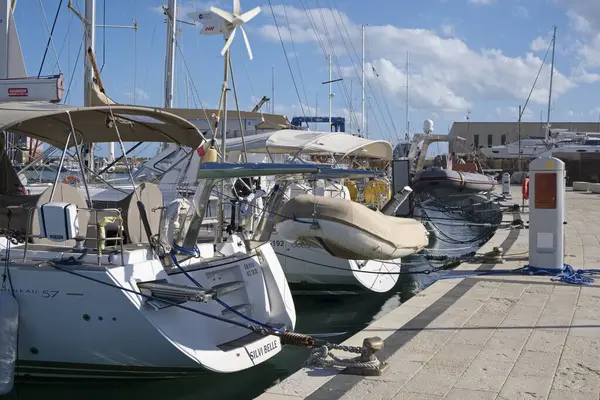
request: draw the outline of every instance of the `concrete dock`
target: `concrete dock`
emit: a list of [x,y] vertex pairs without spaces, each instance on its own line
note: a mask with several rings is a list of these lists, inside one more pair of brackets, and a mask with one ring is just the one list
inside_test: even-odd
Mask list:
[[[552,282],[549,276],[514,275],[488,275],[438,281],[346,341],[345,345],[360,346],[364,338],[378,336],[384,340],[384,349],[377,353],[378,358],[390,365],[383,376],[371,377],[340,374],[341,368],[304,368],[268,390],[258,400],[335,399],[435,400],[505,399],[600,400],[600,277],[592,284],[583,286]],[[600,269],[600,198],[597,194],[568,191],[566,195],[565,262],[577,269]],[[528,229],[501,229],[479,252],[485,253],[498,246],[504,248],[504,262],[499,264],[463,264],[450,273],[456,276],[460,271],[511,270],[528,264]],[[528,221],[528,214],[505,213],[504,221],[509,222],[518,218]],[[513,203],[521,204],[520,187],[512,187]],[[342,357],[351,357],[355,354],[337,353]]]

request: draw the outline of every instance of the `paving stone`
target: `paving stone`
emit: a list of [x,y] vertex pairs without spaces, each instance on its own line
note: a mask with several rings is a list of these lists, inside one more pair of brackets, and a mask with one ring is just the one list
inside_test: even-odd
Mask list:
[[399,391],[401,392],[397,393],[393,400],[440,400],[444,398],[443,396],[434,395],[419,393],[410,392],[404,391]]
[[452,336],[448,342],[448,344],[462,344],[473,345],[482,347],[489,339],[496,330],[493,328],[484,328],[470,329],[464,328],[466,329],[460,329]]
[[385,382],[374,380],[361,380],[351,390],[343,394],[340,398],[340,400],[360,400],[364,399],[377,400],[387,400],[392,399],[401,388],[403,384],[400,384],[396,382]]
[[437,365],[430,365],[427,364],[402,388],[408,392],[421,393],[442,396],[446,394],[453,386],[459,377],[461,373],[452,373]]
[[596,361],[584,360],[561,359],[556,374],[553,385],[553,389],[571,391],[598,393],[600,386],[600,359],[596,353]]
[[501,298],[513,300],[518,300],[525,290],[528,284],[511,284],[503,283],[496,291],[493,295],[491,299],[497,298]]
[[525,340],[518,338],[516,339],[512,338],[498,337],[493,335],[485,345],[478,357],[484,359],[492,361],[509,362],[514,362],[520,354],[525,343]]
[[531,351],[523,351],[517,359],[515,364],[510,374],[512,376],[530,376],[553,377],[556,371],[560,358],[560,353],[554,353]]
[[453,388],[443,400],[492,400],[496,399],[497,392],[490,392],[475,390],[465,389]]
[[562,356],[563,359],[581,360],[588,360],[593,361],[600,358],[600,337],[592,338],[594,337],[576,336],[569,334],[566,341]]
[[386,381],[404,384],[410,380],[424,365],[424,362],[408,361],[404,359],[391,357],[387,362],[388,364],[388,368],[385,374],[381,376],[365,377],[365,379],[369,380]]
[[560,353],[562,351],[567,333],[566,331],[540,330],[534,329],[523,350],[546,352]]
[[258,397],[257,399],[262,400],[295,400],[302,399],[303,397],[284,395],[280,394],[270,393],[267,392]]
[[485,391],[494,392],[499,392],[513,365],[513,362],[501,362],[484,359],[476,359],[467,370],[460,378],[454,386],[458,388]]
[[548,400],[598,400],[600,396],[596,393],[576,392],[568,390],[557,390],[553,389],[550,393]]
[[452,374],[458,374],[464,372],[479,353],[481,349],[479,346],[456,344],[449,345],[447,344],[438,351],[427,363],[428,366],[438,366]]
[[552,383],[552,377],[522,376],[509,376],[502,389],[497,399],[499,400],[532,399],[546,399],[550,391]]
[[[574,318],[572,322],[571,327],[569,331],[569,335],[574,336],[586,337],[593,338],[600,338],[600,320],[596,319],[586,319]],[[600,312],[600,307],[597,312]]]

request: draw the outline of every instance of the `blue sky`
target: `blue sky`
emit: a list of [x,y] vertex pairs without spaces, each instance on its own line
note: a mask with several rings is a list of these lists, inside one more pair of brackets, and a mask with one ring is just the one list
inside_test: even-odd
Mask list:
[[[558,28],[552,119],[564,121],[599,120],[600,102],[597,96],[600,80],[600,3],[596,0],[439,0],[406,1],[362,0],[271,0],[272,10],[268,1],[241,0],[244,12],[259,5],[263,12],[245,26],[254,54],[254,61],[249,60],[240,34],[234,41],[232,54],[241,107],[250,110],[261,96],[271,96],[271,70],[275,68],[275,111],[291,117],[303,115],[273,19],[274,14],[287,52],[305,112],[313,116],[318,101],[318,115],[327,116],[327,87],[320,82],[327,80],[328,67],[320,41],[328,54],[334,52],[334,78],[344,76],[344,82],[334,85],[333,116],[345,116],[355,129],[360,117],[360,82],[356,73],[360,66],[351,46],[360,53],[360,25],[367,25],[368,127],[370,137],[394,140],[405,132],[406,52],[410,54],[410,109],[411,132],[420,130],[424,119],[434,119],[437,133],[446,133],[453,121],[464,121],[468,114],[473,121],[516,121],[516,107],[525,102],[549,43],[553,24]],[[130,25],[134,18],[140,26],[137,32],[127,29],[97,29],[96,52],[108,95],[118,102],[162,106],[166,27],[159,0],[97,0],[97,24]],[[223,59],[219,53],[224,41],[218,36],[200,36],[198,27],[180,24],[181,32],[179,39],[195,90],[206,107],[216,107],[220,93]],[[68,104],[82,104],[83,49],[77,67],[76,62],[82,38],[82,25],[66,7],[67,1],[63,1],[53,39],[67,86],[72,78]],[[37,75],[48,34],[39,1],[22,1],[17,3],[16,20],[28,74]],[[540,112],[546,118],[549,70],[546,66],[542,72],[523,119],[540,121]],[[187,20],[186,13],[207,9],[211,4],[231,11],[231,0],[209,2],[179,1],[179,18]],[[184,64],[178,50],[174,106],[186,108]],[[42,70],[43,74],[57,73],[59,69],[54,52],[51,47]],[[60,0],[42,0],[47,22],[50,26]],[[73,4],[83,12],[83,0],[74,0]],[[189,94],[189,106],[198,106],[198,101]]]

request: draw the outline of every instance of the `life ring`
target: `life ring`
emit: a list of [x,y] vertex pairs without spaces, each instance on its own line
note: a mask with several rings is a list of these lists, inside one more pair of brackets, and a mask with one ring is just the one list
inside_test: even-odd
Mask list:
[[357,185],[354,181],[348,180],[344,180],[344,185],[348,190],[350,197],[351,201],[357,202],[358,198],[358,190]]
[[522,195],[524,200],[528,200],[529,198],[529,186],[530,180],[529,178],[525,178],[523,181],[522,188]]
[[75,176],[69,176],[63,179],[63,183],[71,185],[78,185],[81,181],[79,177]]
[[373,179],[368,182],[364,190],[365,202],[369,204],[373,204],[386,203],[391,197],[391,189],[389,184],[386,180],[380,179]]

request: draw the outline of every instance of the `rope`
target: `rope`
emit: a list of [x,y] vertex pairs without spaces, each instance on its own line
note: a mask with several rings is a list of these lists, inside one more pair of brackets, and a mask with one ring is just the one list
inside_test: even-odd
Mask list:
[[381,363],[374,355],[371,361],[361,361],[361,357],[359,356],[351,358],[342,358],[333,354],[330,350],[339,350],[351,353],[361,354],[363,350],[362,347],[341,345],[332,343],[325,343],[325,344],[315,348],[314,347],[305,363],[305,366],[325,367],[355,367],[365,369],[378,369]]
[[600,270],[594,269],[587,270],[583,269],[574,270],[572,266],[565,263],[562,269],[546,268],[542,268],[534,267],[529,265],[525,266],[523,270],[524,274],[535,275],[550,275],[557,274],[551,278],[552,281],[578,285],[588,285],[593,283],[595,280],[584,275],[600,275]]
[[[14,291],[14,287],[11,276],[9,267],[10,259],[10,253],[11,245],[13,242],[9,236],[7,236],[6,254],[4,268],[4,272],[2,276],[2,291],[6,290],[6,286],[7,280],[10,287],[12,296],[16,299]],[[7,231],[11,232],[10,231],[10,225],[12,214],[12,212],[8,209],[7,218]]]
[[43,14],[45,24],[49,34],[48,40],[38,73],[37,77],[40,77],[50,44],[52,44],[53,51],[60,71],[62,70],[60,66],[59,57],[56,52],[56,50],[53,39],[53,35],[56,24],[59,14],[60,10],[63,0],[60,0],[56,12],[51,30],[49,29],[45,12],[43,5],[41,0],[39,0],[39,4]]
[[541,268],[528,265],[518,268],[510,270],[498,270],[482,271],[478,272],[444,276],[438,279],[457,279],[468,278],[476,276],[493,275],[507,275],[511,274],[530,275],[553,275],[550,281],[557,282],[561,282],[576,285],[587,285],[592,284],[595,280],[586,276],[587,275],[600,275],[600,269],[581,269],[575,270],[570,264],[564,264],[563,268]]
[[[283,331],[279,329],[258,321],[238,311],[223,301],[217,298],[214,299],[214,300],[228,310],[232,312],[238,316],[252,323],[267,329],[276,332],[283,333]],[[198,287],[202,288],[202,285],[197,281],[186,271],[181,267],[174,253],[172,251],[170,254],[171,259],[177,268],[193,283]],[[198,252],[198,258],[200,255],[198,250]]]
[[[273,18],[275,25],[280,41],[284,54],[291,76],[292,80],[302,113],[305,118],[307,117],[298,88],[289,59],[283,40],[275,14],[272,4],[271,0],[268,0],[269,5]],[[290,33],[291,36],[291,30]]]
[[134,294],[149,299],[157,300],[170,305],[208,318],[227,323],[247,329],[253,332],[262,333],[263,330],[253,326],[244,324],[236,321],[205,312],[173,302],[165,299],[150,295],[130,289],[96,279],[59,266],[59,264],[70,265],[80,264],[82,262],[75,260],[72,256],[73,260],[61,260],[49,261],[39,264],[41,265],[46,264],[56,269],[69,274],[110,287],[126,292]]

